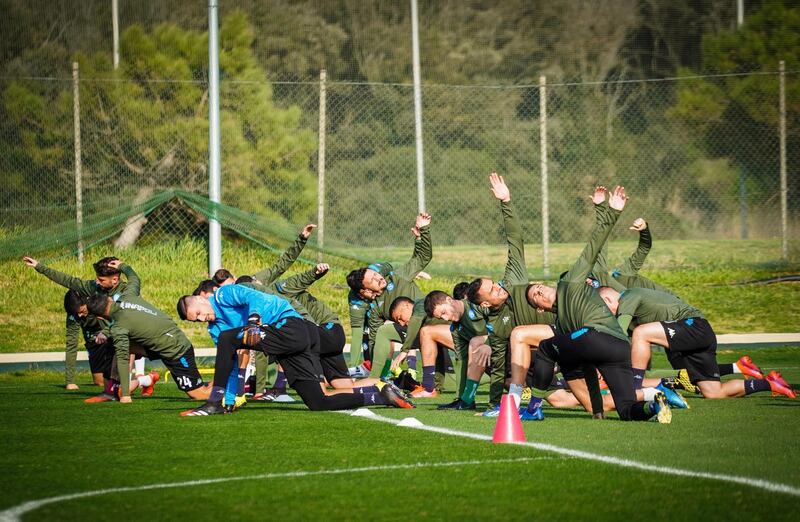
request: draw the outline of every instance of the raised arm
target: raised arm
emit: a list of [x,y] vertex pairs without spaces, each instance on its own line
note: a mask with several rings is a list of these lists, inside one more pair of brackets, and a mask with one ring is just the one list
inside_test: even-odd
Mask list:
[[308,287],[327,273],[329,269],[329,265],[325,263],[321,263],[308,270],[290,277],[285,280],[278,283],[278,289],[282,294],[294,297],[302,293],[307,291]]
[[294,243],[287,248],[273,265],[263,269],[253,276],[265,285],[267,285],[277,280],[294,262],[297,259],[304,248],[313,230],[317,226],[314,224],[308,224],[298,236]]
[[141,281],[138,275],[131,266],[118,260],[109,262],[109,266],[119,269],[126,277],[127,281],[127,285],[125,289],[122,293],[122,296],[140,296]]
[[597,214],[598,221],[592,231],[588,243],[577,260],[564,277],[565,280],[573,282],[584,282],[592,270],[603,245],[607,240],[627,201],[624,187],[617,186],[609,198],[608,208],[604,211]]
[[33,258],[27,256],[22,258],[27,266],[34,268],[38,272],[57,284],[76,291],[86,298],[96,293],[94,281],[85,281],[73,276],[55,270],[44,265]]
[[637,274],[641,268],[648,255],[652,245],[652,237],[647,222],[641,218],[637,218],[629,229],[639,231],[639,240],[636,251],[626,260],[620,268],[620,272],[628,274]]
[[415,235],[420,234],[415,238],[414,249],[411,259],[405,264],[397,268],[395,272],[397,276],[406,279],[411,280],[430,263],[432,256],[432,245],[430,231],[431,215],[424,213],[417,214],[414,230],[416,230]]
[[[608,286],[619,292],[625,291],[626,287],[614,278],[610,276],[607,263],[607,254],[608,246],[606,241],[602,246],[592,270],[592,274],[599,283],[600,286]],[[603,216],[608,210],[605,200],[606,187],[598,186],[593,194],[592,199],[595,211],[596,223],[602,222]]]

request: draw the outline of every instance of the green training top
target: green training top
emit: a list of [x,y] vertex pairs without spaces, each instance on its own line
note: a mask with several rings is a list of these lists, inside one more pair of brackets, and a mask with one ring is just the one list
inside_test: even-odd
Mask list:
[[308,241],[299,234],[294,243],[287,248],[273,265],[263,269],[252,276],[265,285],[268,285],[276,281],[294,262],[299,256]]
[[[351,289],[348,295],[348,301],[349,315],[351,327],[351,343],[355,343],[359,342],[363,335],[363,330],[366,324],[366,316],[372,301],[364,298]],[[368,266],[386,279],[394,270],[393,266],[387,262],[381,263],[374,263]]]
[[281,281],[274,283],[280,297],[296,299],[308,312],[315,323],[319,325],[330,323],[340,324],[339,317],[331,308],[311,294],[307,290],[309,286],[318,280],[316,272],[316,267],[312,267],[311,269]]
[[[609,274],[607,264],[607,252],[608,246],[606,241],[602,247],[593,268],[591,275],[598,282],[600,286],[608,286],[619,292],[625,291],[626,287]],[[599,222],[601,218],[600,216],[608,210],[606,201],[598,205],[594,205],[596,222]]]
[[456,353],[461,355],[466,354],[471,339],[475,337],[487,335],[486,322],[480,309],[477,305],[473,305],[466,297],[460,301],[464,304],[464,312],[459,320],[451,324],[451,332]]
[[556,325],[559,331],[566,334],[588,327],[626,341],[628,339],[614,316],[596,290],[585,282],[595,263],[603,245],[607,240],[621,213],[608,207],[604,207],[605,211],[598,214],[598,221],[592,231],[589,241],[578,259],[567,272],[557,282],[557,296],[554,310],[557,314]]
[[408,262],[392,272],[386,277],[387,285],[382,294],[370,304],[368,321],[369,333],[369,351],[373,350],[378,328],[387,320],[390,320],[389,309],[396,298],[402,296],[407,297],[415,301],[425,297],[414,281],[415,276],[426,267],[432,258],[432,248],[430,230],[430,226],[420,227],[420,237],[415,239],[414,250],[411,258]]
[[677,321],[692,318],[703,318],[702,313],[696,308],[686,303],[674,295],[650,289],[640,288],[631,288],[622,293],[619,298],[619,306],[617,312],[617,316],[620,324],[624,330],[632,329],[642,324],[666,321]]
[[288,301],[298,314],[300,314],[305,320],[314,322],[312,317],[308,310],[297,299],[281,294],[277,287],[277,283],[275,282],[266,285],[259,282],[250,282],[246,283],[239,283],[239,285],[259,291],[263,293],[276,296]]

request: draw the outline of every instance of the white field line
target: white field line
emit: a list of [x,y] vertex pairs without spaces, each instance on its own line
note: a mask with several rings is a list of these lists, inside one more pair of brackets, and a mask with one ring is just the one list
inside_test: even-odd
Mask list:
[[[733,483],[784,494],[800,497],[800,488],[785,484],[772,482],[766,480],[741,476],[695,471],[678,468],[648,464],[632,460],[592,453],[585,451],[571,449],[543,443],[531,442],[514,443],[514,444],[569,457],[592,461],[645,471],[676,476],[705,479]],[[417,426],[408,426],[409,428],[484,441],[492,442],[492,437],[488,435],[455,430],[422,424]],[[374,414],[362,416],[366,419],[397,424],[402,421]]]
[[476,460],[441,462],[422,462],[407,464],[402,464],[321,470],[300,471],[277,473],[269,473],[254,475],[196,480],[181,482],[110,488],[63,495],[25,502],[0,512],[0,522],[19,522],[23,515],[47,505],[61,502],[116,493],[133,492],[214,484],[237,481],[243,481],[330,475],[339,475],[377,471],[455,467],[464,466],[477,466],[529,462],[539,460],[553,460],[553,457],[521,457],[510,459]]

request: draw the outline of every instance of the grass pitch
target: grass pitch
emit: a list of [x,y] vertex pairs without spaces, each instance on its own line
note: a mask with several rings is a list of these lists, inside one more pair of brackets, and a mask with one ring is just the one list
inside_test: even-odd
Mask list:
[[[396,519],[474,520],[695,519],[793,520],[800,514],[800,460],[796,443],[800,430],[800,401],[763,394],[718,402],[687,396],[692,410],[674,411],[673,424],[623,423],[616,420],[592,421],[584,411],[545,409],[546,421],[523,424],[529,441],[688,472],[689,476],[675,476],[666,471],[633,469],[525,446],[498,445],[453,434],[435,433],[334,413],[311,413],[302,405],[252,403],[234,415],[209,418],[180,418],[177,413],[194,405],[170,383],[157,385],[154,398],[136,399],[132,405],[108,404],[88,405],[80,401],[98,390],[84,383],[78,392],[64,391],[61,374],[41,372],[0,375],[0,442],[0,511],[31,501],[89,492],[86,496],[28,504],[21,520],[143,519],[148,520],[318,520]],[[425,424],[460,432],[491,436],[495,422],[463,412],[437,412],[433,405],[453,399],[451,392],[436,399],[422,400],[415,411],[375,408],[375,414],[395,420],[413,416]],[[800,383],[800,347],[750,351],[763,370],[779,368],[790,382]],[[699,477],[691,473],[712,473],[745,480],[745,484]],[[754,483],[759,480],[788,486],[790,493],[770,491]],[[662,354],[654,354],[654,375],[668,373]],[[743,351],[720,351],[720,362],[733,362]]]

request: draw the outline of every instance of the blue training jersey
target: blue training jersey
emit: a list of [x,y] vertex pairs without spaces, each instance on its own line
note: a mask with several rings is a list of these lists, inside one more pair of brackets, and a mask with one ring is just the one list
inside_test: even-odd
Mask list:
[[262,324],[274,325],[280,321],[293,317],[303,319],[291,306],[288,301],[277,296],[268,294],[239,285],[232,284],[219,287],[209,299],[216,317],[215,321],[209,323],[208,331],[215,345],[217,344],[220,333],[224,331],[241,327],[247,324],[249,315],[256,313],[260,315]]

